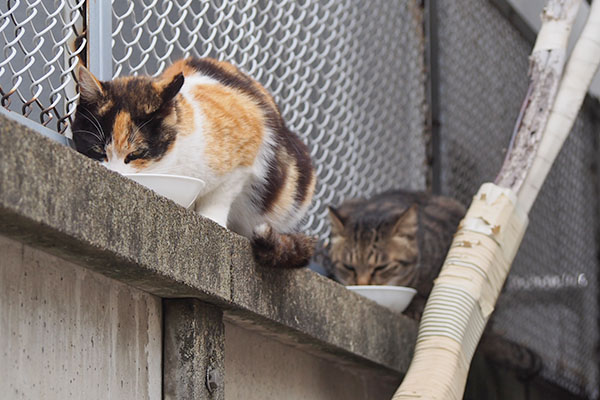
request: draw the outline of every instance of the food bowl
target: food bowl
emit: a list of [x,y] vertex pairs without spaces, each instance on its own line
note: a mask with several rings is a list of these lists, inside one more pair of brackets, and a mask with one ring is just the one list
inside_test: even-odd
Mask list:
[[352,286],[346,286],[348,289],[374,301],[379,304],[392,310],[398,312],[403,312],[408,306],[417,292],[415,289],[409,287],[376,285],[354,285]]
[[203,188],[205,184],[202,180],[195,178],[183,176],[162,174],[154,174],[141,173],[137,174],[122,174],[125,176],[163,196],[186,208],[190,208],[193,204]]

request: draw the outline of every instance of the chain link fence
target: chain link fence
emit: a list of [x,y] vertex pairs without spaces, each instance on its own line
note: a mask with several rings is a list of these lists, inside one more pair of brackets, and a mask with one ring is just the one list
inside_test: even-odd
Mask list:
[[[599,122],[586,106],[557,160],[530,214],[530,224],[493,318],[494,330],[538,352],[544,359],[543,377],[575,393],[594,399],[599,399],[599,310],[598,179],[597,175]],[[481,183],[493,180],[501,165],[521,103],[527,89],[528,56],[532,47],[488,0],[437,2],[438,75],[441,173],[440,180],[443,193],[457,197],[467,205]]]
[[84,24],[85,0],[44,1],[40,0],[10,0],[0,2],[0,33],[2,52],[0,59],[0,102],[1,106],[26,116],[61,133],[66,132],[78,98],[75,88],[73,73],[78,61],[77,55],[82,52],[85,42],[77,50],[70,47],[75,37],[81,33]]

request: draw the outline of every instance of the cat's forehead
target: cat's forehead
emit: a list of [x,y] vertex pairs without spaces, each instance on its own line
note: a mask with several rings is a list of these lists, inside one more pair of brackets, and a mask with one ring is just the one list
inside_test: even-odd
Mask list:
[[151,112],[160,106],[161,100],[154,80],[147,77],[122,77],[104,84],[106,95],[104,103],[100,106],[99,111],[106,113],[124,111],[128,113],[133,117],[141,117]]

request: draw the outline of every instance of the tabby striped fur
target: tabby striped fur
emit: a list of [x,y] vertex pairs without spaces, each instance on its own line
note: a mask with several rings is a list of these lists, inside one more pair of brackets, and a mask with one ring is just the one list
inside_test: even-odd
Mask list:
[[455,200],[440,196],[431,196],[424,193],[397,190],[380,194],[368,200],[356,199],[347,201],[336,209],[330,206],[330,216],[332,225],[330,254],[334,276],[341,282],[348,285],[354,284],[365,285],[373,284],[384,285],[413,286],[418,290],[419,296],[424,297],[431,291],[433,278],[438,274],[457,226],[465,211],[464,207]]

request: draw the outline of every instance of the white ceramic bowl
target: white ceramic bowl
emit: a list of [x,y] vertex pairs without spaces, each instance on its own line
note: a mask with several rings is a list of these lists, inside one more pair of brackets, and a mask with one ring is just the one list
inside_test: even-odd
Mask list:
[[408,306],[417,292],[415,289],[407,287],[397,286],[371,285],[354,285],[352,286],[345,286],[350,290],[370,299],[385,307],[397,312],[403,312]]
[[151,174],[141,173],[139,174],[122,174],[125,176],[163,196],[186,208],[191,207],[205,185],[203,181],[199,179],[190,177],[174,175],[158,174]]

